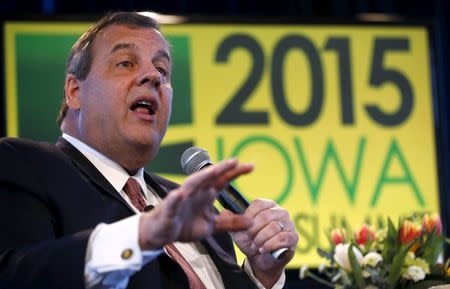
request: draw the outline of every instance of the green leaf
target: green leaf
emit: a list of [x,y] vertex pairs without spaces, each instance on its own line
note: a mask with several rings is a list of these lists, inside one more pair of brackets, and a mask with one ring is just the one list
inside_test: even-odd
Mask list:
[[328,252],[320,248],[317,248],[317,252],[319,255],[320,256],[329,260],[332,260],[332,258],[334,250]]
[[446,271],[444,265],[445,264],[434,264],[430,265],[430,275],[433,276],[440,276],[438,277],[446,276]]
[[387,264],[391,263],[395,255],[396,251],[396,244],[398,237],[398,233],[390,218],[388,218],[388,228],[385,241],[384,242],[384,246],[382,254],[383,259]]
[[312,271],[307,271],[307,272],[306,276],[320,283],[329,287],[333,288],[336,286],[330,282],[311,272]]
[[450,245],[450,238],[444,238],[445,242]]
[[362,274],[362,269],[356,258],[355,254],[353,250],[354,245],[352,243],[349,247],[348,252],[349,261],[352,269],[353,276],[355,279],[356,283],[359,288],[365,288],[365,283],[364,278]]
[[392,266],[389,273],[388,278],[389,289],[390,288],[395,288],[396,284],[398,281],[400,277],[401,273],[401,268],[404,262],[406,256],[409,250],[413,245],[415,242],[413,241],[408,245],[404,247],[403,248],[393,259]]
[[444,240],[436,234],[436,230],[434,227],[430,234],[427,235],[427,239],[423,245],[423,253],[422,258],[430,264],[432,265],[435,264],[442,250],[443,246]]

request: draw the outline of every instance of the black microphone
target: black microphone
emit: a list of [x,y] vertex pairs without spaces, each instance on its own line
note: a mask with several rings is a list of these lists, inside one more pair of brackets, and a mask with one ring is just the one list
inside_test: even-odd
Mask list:
[[[191,147],[184,152],[181,158],[181,166],[184,172],[189,175],[202,169],[212,164],[210,157],[207,151],[197,147]],[[231,211],[236,214],[242,214],[249,205],[248,201],[230,184],[224,189],[226,190],[221,191],[219,195],[218,200],[223,207]]]
[[[184,172],[189,175],[202,169],[212,164],[210,157],[207,151],[201,148],[197,147],[192,147],[185,150],[181,158],[181,166]],[[249,203],[242,195],[239,191],[230,184],[223,190],[219,193],[218,200],[219,202],[224,208],[229,210],[236,214],[242,214],[249,205]],[[276,259],[281,259],[287,251],[287,248],[281,248],[272,252],[272,256]]]

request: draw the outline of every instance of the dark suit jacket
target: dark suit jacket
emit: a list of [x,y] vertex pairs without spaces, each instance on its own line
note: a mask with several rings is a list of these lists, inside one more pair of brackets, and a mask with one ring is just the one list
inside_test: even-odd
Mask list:
[[[111,223],[135,214],[119,194],[92,164],[74,147],[63,139],[59,139],[56,145],[11,138],[0,139],[0,284],[12,284],[18,288],[75,289],[84,288],[85,253],[89,236],[98,223]],[[219,270],[226,288],[256,288],[245,272],[236,264],[232,243],[228,234],[217,234],[202,241],[203,245]],[[169,258],[162,254],[158,259],[150,263],[131,277],[127,288],[187,288],[187,279],[180,267]],[[178,185],[155,175],[146,173],[145,178],[147,183],[162,197]]]

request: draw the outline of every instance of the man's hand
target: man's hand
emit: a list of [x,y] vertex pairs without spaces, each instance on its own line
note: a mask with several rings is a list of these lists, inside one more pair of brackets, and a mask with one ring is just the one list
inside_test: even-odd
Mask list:
[[216,215],[214,211],[213,203],[217,197],[219,192],[225,188],[229,182],[241,175],[246,174],[252,171],[253,166],[248,164],[240,164],[237,160],[234,159],[221,162],[215,165],[210,166],[188,177],[182,186],[170,192],[166,198],[162,200],[161,204],[149,212],[142,214],[139,226],[139,244],[142,250],[158,249],[162,247],[166,244],[176,241],[186,242],[199,240],[209,235],[215,231],[234,231],[245,230],[249,228],[252,222],[247,216],[239,215]]
[[[248,229],[238,232],[232,233],[233,238],[239,248],[247,257],[255,276],[266,288],[270,288],[274,285],[281,275],[287,263],[293,258],[296,246],[299,238],[294,224],[291,220],[288,211],[280,207],[273,200],[255,199],[246,210],[243,215],[253,220],[253,224]],[[281,260],[276,260],[270,253],[281,248],[288,248],[288,251]],[[233,215],[228,211],[220,215]]]

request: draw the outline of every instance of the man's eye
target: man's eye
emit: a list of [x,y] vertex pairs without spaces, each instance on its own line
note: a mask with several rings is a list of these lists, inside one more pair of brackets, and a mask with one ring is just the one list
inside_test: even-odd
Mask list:
[[132,65],[131,61],[123,61],[117,64],[118,67],[128,68],[132,66]]
[[160,72],[162,76],[167,76],[167,72],[164,68],[160,67],[155,68]]

